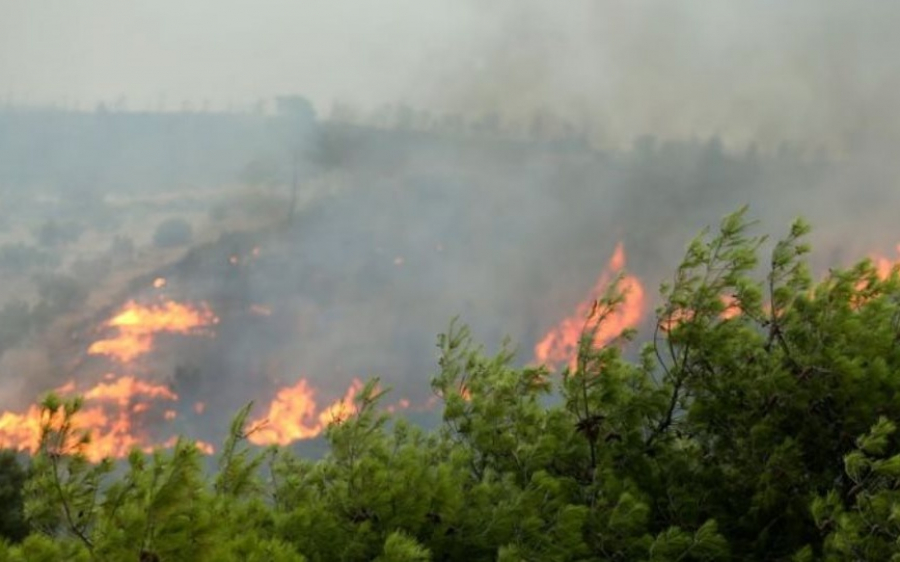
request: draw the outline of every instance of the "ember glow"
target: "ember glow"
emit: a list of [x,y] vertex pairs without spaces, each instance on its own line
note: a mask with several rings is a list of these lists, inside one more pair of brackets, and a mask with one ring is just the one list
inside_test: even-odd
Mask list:
[[166,301],[159,305],[142,305],[130,300],[120,312],[106,323],[105,327],[119,330],[115,337],[94,342],[88,349],[88,353],[98,355],[106,355],[125,363],[129,362],[152,349],[154,335],[161,332],[187,334],[194,333],[198,330],[216,323],[218,319],[203,304],[198,308],[172,301]]
[[286,445],[296,441],[318,437],[331,423],[340,423],[355,412],[354,398],[363,387],[363,383],[355,379],[343,397],[320,410],[315,400],[315,391],[310,386],[307,380],[301,379],[294,386],[282,388],[270,405],[265,415],[249,424],[250,429],[248,437],[249,441],[257,445]]
[[[574,314],[564,319],[538,342],[534,349],[534,354],[538,363],[554,368],[567,363],[573,369],[577,358],[578,345],[583,332],[595,311],[595,304],[625,267],[626,257],[623,245],[619,243],[607,265],[592,289],[588,298],[579,304]],[[624,330],[637,326],[643,318],[645,303],[644,289],[639,279],[631,275],[623,275],[618,287],[624,293],[624,300],[617,309],[608,315],[595,332],[594,343],[599,346],[607,343],[618,336]]]

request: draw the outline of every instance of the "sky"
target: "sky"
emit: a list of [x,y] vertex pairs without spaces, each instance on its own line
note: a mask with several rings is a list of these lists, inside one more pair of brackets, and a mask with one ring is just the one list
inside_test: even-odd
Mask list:
[[590,121],[597,139],[617,143],[645,134],[678,137],[718,135],[738,143],[816,142],[839,148],[898,136],[896,99],[900,83],[900,35],[894,29],[900,18],[900,3],[890,0],[859,2],[824,0],[706,2],[701,0],[568,0],[562,3],[533,0],[380,0],[376,1],[292,0],[0,0],[0,96],[18,102],[72,104],[91,109],[98,101],[124,100],[129,109],[200,107],[222,108],[283,94],[305,94],[325,116],[336,99],[369,110],[386,103],[407,103],[434,111],[527,116],[540,109],[555,111],[573,121]]

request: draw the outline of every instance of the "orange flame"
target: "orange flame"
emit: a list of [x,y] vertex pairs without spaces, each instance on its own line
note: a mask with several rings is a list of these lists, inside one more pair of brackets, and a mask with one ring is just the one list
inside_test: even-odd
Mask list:
[[[72,424],[76,431],[91,430],[90,442],[82,444],[71,444],[90,460],[96,462],[107,457],[124,457],[133,449],[151,450],[155,447],[136,428],[143,415],[151,415],[153,400],[177,401],[179,397],[165,386],[150,383],[127,376],[118,379],[111,383],[102,382],[82,393],[85,403],[84,408],[73,415]],[[8,412],[0,413],[0,447],[36,452],[39,446],[43,426],[49,423],[52,428],[58,428],[58,419],[48,419],[38,406],[32,406],[23,414]],[[172,410],[166,410],[162,416],[168,420],[176,413]],[[202,452],[210,450],[210,446],[205,443],[197,443]],[[63,390],[70,391],[75,390],[72,385],[66,385]]]
[[[893,269],[899,265],[900,265],[900,258],[890,259],[883,256],[873,256],[872,260],[880,279],[887,279],[890,275]],[[896,247],[897,254],[900,255],[900,243]]]
[[319,435],[332,423],[339,423],[351,415],[355,410],[354,398],[363,386],[361,381],[354,379],[344,396],[320,411],[317,408],[314,391],[305,379],[301,379],[294,386],[281,389],[269,406],[267,414],[262,418],[250,423],[248,440],[257,445],[286,445],[295,441],[314,438]]
[[733,296],[724,295],[719,298],[725,307],[719,317],[724,320],[735,318],[741,315],[742,311],[740,303],[737,297]]
[[[568,364],[571,368],[575,367],[579,341],[590,316],[595,312],[596,300],[603,295],[615,277],[625,267],[626,257],[623,245],[619,242],[609,262],[606,269],[602,272],[590,293],[589,298],[578,305],[575,314],[563,320],[537,343],[534,349],[535,358],[538,362],[553,368],[561,364]],[[624,301],[601,324],[594,335],[594,344],[598,346],[606,344],[617,336],[624,330],[636,326],[642,318],[645,304],[644,289],[639,279],[631,275],[626,275],[621,278],[619,286],[624,295]]]
[[35,452],[38,448],[41,436],[41,429],[44,421],[39,406],[31,406],[23,415],[11,412],[3,412],[0,416],[0,447],[5,449],[24,450]]
[[152,349],[153,338],[156,333],[167,332],[187,334],[199,328],[215,324],[218,320],[204,305],[197,309],[185,304],[167,300],[161,305],[145,306],[130,300],[121,311],[107,322],[105,326],[118,329],[118,335],[113,338],[96,341],[88,349],[88,353],[110,356],[124,363],[129,362]]

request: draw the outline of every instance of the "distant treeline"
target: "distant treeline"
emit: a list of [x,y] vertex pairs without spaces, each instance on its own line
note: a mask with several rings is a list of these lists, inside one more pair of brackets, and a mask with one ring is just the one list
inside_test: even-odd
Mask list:
[[[415,153],[479,155],[482,160],[527,160],[544,155],[591,152],[587,130],[536,113],[528,127],[516,127],[496,113],[468,120],[462,115],[436,116],[401,105],[388,107],[370,119],[358,120],[346,108],[336,107],[328,120],[318,118],[307,101],[299,97],[281,99],[276,112],[143,112],[111,111],[102,106],[92,112],[8,107],[0,110],[0,189],[37,188],[79,197],[114,192],[135,192],[256,183],[290,183],[297,148],[304,170],[332,169],[352,164],[391,166]],[[630,152],[646,156],[649,147],[699,154],[705,150],[722,151],[717,140],[682,141],[664,145],[648,137],[636,141]],[[807,160],[809,155],[783,148],[778,155]],[[752,146],[746,155],[756,156]]]

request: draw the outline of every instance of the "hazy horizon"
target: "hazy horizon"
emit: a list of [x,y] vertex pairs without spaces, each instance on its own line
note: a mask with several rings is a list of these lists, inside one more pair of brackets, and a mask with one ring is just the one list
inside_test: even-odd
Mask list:
[[624,144],[643,134],[680,138],[720,135],[726,142],[776,144],[782,141],[850,150],[898,138],[893,96],[900,82],[896,56],[900,42],[893,30],[900,6],[890,2],[851,4],[834,0],[749,3],[571,1],[561,6],[522,0],[493,2],[385,0],[376,4],[345,5],[316,0],[299,3],[277,0],[180,3],[172,0],[129,3],[100,0],[77,2],[0,0],[0,98],[13,103],[54,104],[91,110],[97,103],[119,104],[132,110],[194,108],[224,109],[279,95],[298,94],[310,98],[319,113],[327,116],[336,101],[371,112],[384,104],[406,103],[436,112],[497,113],[519,119],[545,108],[577,123],[589,123],[592,139],[601,144]]

